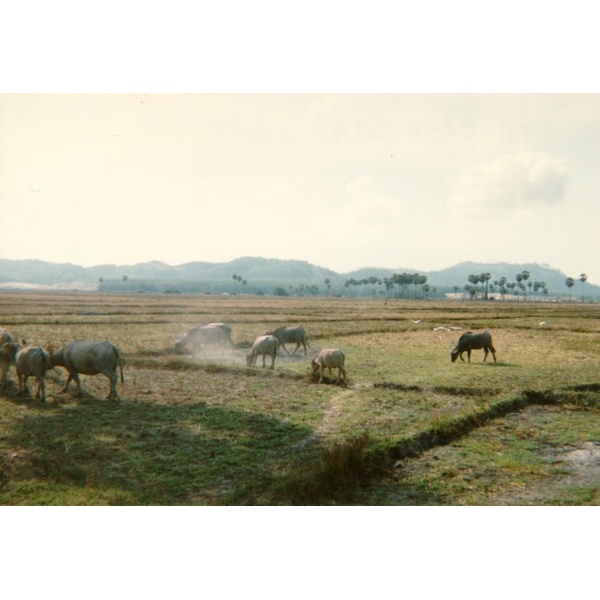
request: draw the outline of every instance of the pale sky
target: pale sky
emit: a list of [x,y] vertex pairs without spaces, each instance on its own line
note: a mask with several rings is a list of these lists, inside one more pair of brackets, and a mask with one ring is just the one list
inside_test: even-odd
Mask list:
[[341,273],[367,266],[434,270],[468,260],[548,263],[574,277],[586,271],[592,281],[600,281],[600,142],[600,95],[592,94],[147,94],[0,94],[0,216],[3,224],[0,258],[33,258],[88,266],[107,263],[124,264],[158,260],[174,265],[194,261],[224,262],[242,256],[306,260]]

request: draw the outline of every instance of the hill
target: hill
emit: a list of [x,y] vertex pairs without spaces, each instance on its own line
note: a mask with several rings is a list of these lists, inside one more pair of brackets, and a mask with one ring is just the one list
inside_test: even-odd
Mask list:
[[[126,265],[107,264],[90,267],[84,267],[68,263],[57,264],[38,260],[16,260],[0,259],[0,288],[5,289],[74,289],[86,290],[163,292],[168,290],[186,292],[223,292],[272,293],[275,288],[285,291],[308,290],[312,293],[351,293],[344,283],[350,280],[361,282],[373,277],[381,281],[391,278],[395,273],[418,273],[427,277],[427,283],[439,295],[457,288],[462,292],[471,274],[491,273],[491,282],[506,276],[509,282],[515,281],[515,276],[525,270],[530,272],[530,282],[544,282],[551,295],[581,295],[583,286],[576,278],[576,285],[569,291],[565,284],[567,275],[549,266],[532,263],[517,264],[464,262],[449,268],[430,272],[404,268],[394,269],[369,267],[341,274],[305,261],[272,259],[257,257],[242,257],[225,263],[192,262],[174,266],[158,261]],[[600,287],[587,283],[584,293],[590,298],[600,296]],[[352,293],[368,294],[366,285],[363,290]]]

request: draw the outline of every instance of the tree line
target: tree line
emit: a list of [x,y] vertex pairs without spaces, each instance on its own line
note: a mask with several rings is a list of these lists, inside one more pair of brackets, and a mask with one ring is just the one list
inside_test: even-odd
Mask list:
[[354,278],[348,279],[344,282],[344,286],[347,290],[361,288],[368,290],[368,294],[372,296],[383,295],[390,297],[415,299],[420,298],[426,299],[430,293],[437,293],[437,287],[431,287],[427,282],[427,276],[416,273],[411,274],[408,273],[394,274],[390,277],[380,278],[373,276],[359,280]]
[[507,277],[503,276],[498,279],[491,281],[492,277],[490,273],[472,274],[468,276],[469,284],[465,285],[465,290],[473,300],[479,295],[481,299],[488,300],[491,298],[496,298],[498,294],[503,301],[511,293],[516,299],[522,294],[526,301],[528,290],[530,298],[533,293],[538,294],[548,295],[548,287],[544,281],[536,281],[530,280],[530,275],[529,271],[525,270],[516,274],[513,281],[509,281]]
[[[538,296],[548,296],[549,291],[545,281],[536,281],[530,280],[530,271],[524,270],[514,276],[514,281],[509,281],[507,277],[503,276],[491,282],[492,277],[490,273],[472,274],[468,276],[469,283],[463,288],[469,295],[472,300],[478,297],[484,300],[495,299],[499,295],[501,300],[505,300],[506,296],[512,295],[516,299],[522,296],[524,300],[531,299],[534,294]],[[570,292],[571,288],[575,285],[575,279],[571,277],[567,277],[565,283]],[[583,285],[587,280],[587,275],[583,272],[578,279]],[[585,292],[583,288],[582,293],[582,301],[584,301]],[[455,285],[455,292],[458,293],[458,287]],[[572,298],[569,292],[569,300]]]
[[[468,283],[461,289],[458,285],[438,287],[429,285],[427,276],[417,273],[396,273],[389,277],[370,276],[361,279],[353,278],[344,280],[342,289],[339,283],[332,288],[332,282],[328,277],[323,280],[324,288],[315,283],[309,284],[300,283],[268,289],[260,284],[250,285],[247,279],[237,274],[232,274],[233,286],[190,281],[174,282],[143,280],[131,280],[125,275],[119,280],[106,281],[103,277],[98,278],[98,291],[161,293],[246,293],[262,295],[295,296],[345,295],[367,297],[382,297],[414,300],[434,297],[442,297],[448,292],[454,292],[455,297],[467,297],[473,300],[504,300],[508,298],[525,300],[547,296],[549,291],[545,281],[534,280],[528,270],[515,274],[513,281],[504,275],[494,280],[489,272],[468,275]],[[569,277],[565,281],[571,301],[571,290],[577,279]],[[587,280],[587,275],[582,273],[578,279],[583,285]],[[585,301],[585,287],[582,287],[582,301]]]

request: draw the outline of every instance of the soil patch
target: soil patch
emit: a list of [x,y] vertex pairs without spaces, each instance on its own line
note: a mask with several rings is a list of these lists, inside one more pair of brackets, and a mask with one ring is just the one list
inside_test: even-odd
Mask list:
[[578,447],[568,446],[552,449],[548,454],[549,458],[556,463],[564,463],[565,467],[569,470],[571,476],[580,479],[584,482],[588,480],[596,482],[600,479],[600,443],[592,442],[586,442]]

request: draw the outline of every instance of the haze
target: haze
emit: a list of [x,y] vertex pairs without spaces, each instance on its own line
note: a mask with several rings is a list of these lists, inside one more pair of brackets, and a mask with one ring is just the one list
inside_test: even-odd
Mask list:
[[289,94],[17,95],[0,95],[0,214],[3,225],[0,258],[33,258],[88,266],[108,263],[125,264],[158,260],[174,265],[194,261],[225,262],[241,256],[305,260],[342,273],[366,266],[434,270],[467,260],[547,263],[576,278],[584,271],[596,283],[600,272],[600,245],[596,230],[599,219],[600,95],[594,94],[427,94]]

